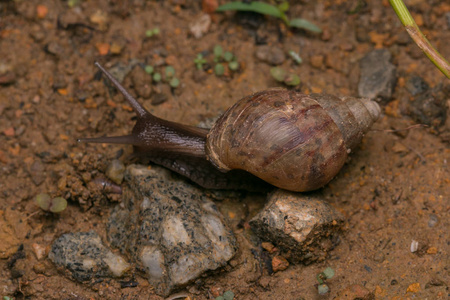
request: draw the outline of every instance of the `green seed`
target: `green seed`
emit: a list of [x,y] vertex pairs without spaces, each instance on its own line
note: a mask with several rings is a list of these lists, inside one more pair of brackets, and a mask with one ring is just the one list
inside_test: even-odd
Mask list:
[[168,66],[165,68],[165,72],[166,78],[170,79],[171,78],[175,75],[175,70],[172,66]]
[[286,75],[286,71],[283,69],[279,67],[274,67],[270,69],[270,73],[275,80],[281,82],[283,82],[285,79]]
[[144,70],[146,70],[144,71],[148,74],[152,74],[154,70],[153,66],[149,65],[146,65]]
[[153,74],[153,80],[156,82],[160,82],[162,77],[160,73],[157,72]]
[[41,209],[45,211],[49,211],[51,204],[51,196],[45,193],[41,193],[36,196],[36,202]]
[[335,272],[331,267],[327,267],[323,272],[324,275],[327,279],[331,279],[333,276],[334,278]]
[[233,58],[234,57],[233,53],[229,52],[225,52],[223,56],[224,60],[228,62],[230,62]]
[[171,79],[169,83],[169,85],[173,88],[177,88],[179,86],[180,82],[178,78],[175,77]]
[[216,45],[213,50],[214,55],[216,58],[220,58],[221,57],[223,53],[223,49],[220,45]]
[[235,71],[239,69],[239,63],[236,61],[233,61],[229,62],[228,66],[230,70]]
[[67,205],[67,200],[61,197],[57,197],[53,199],[52,198],[52,203],[49,209],[51,212],[55,213],[59,213],[66,209]]
[[284,83],[287,85],[292,86],[296,86],[300,84],[300,79],[298,75],[294,74],[290,74],[285,78]]
[[216,64],[214,68],[214,71],[217,76],[221,76],[225,73],[225,69],[223,65],[221,64]]

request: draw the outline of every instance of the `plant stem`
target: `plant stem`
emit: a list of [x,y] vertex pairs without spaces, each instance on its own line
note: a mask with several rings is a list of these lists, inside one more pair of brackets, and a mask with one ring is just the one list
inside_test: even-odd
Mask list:
[[389,0],[391,5],[399,18],[405,27],[406,30],[413,40],[426,55],[446,77],[450,79],[450,66],[446,59],[440,55],[440,54],[431,44],[420,30],[402,0]]

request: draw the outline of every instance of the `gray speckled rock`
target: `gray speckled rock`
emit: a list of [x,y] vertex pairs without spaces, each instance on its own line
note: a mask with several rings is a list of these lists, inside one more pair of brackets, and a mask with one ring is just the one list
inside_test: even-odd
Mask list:
[[360,62],[361,71],[360,76],[360,80],[358,86],[358,93],[360,97],[376,98],[380,98],[386,101],[389,101],[393,93],[396,81],[396,67],[390,62],[391,58],[390,52],[386,49],[378,49],[370,52],[363,57]]
[[69,233],[61,236],[54,242],[48,256],[57,266],[63,267],[70,271],[73,278],[79,281],[86,281],[100,277],[120,277],[130,268],[129,264],[121,257],[115,254],[103,245],[100,236],[96,233],[92,231],[88,232]]
[[125,175],[126,186],[123,193],[123,203],[115,208],[111,214],[107,227],[108,237],[112,246],[120,249],[122,253],[126,254],[147,274],[149,282],[155,287],[157,293],[161,295],[168,295],[175,289],[183,286],[193,280],[206,271],[213,270],[225,265],[234,256],[236,249],[236,240],[230,229],[224,223],[223,218],[212,201],[200,190],[196,187],[175,176],[168,170],[155,166],[149,168],[137,165],[132,165],[127,168]]
[[251,227],[259,237],[265,241],[269,241],[276,245],[283,251],[283,255],[291,261],[295,263],[299,262],[308,263],[319,260],[323,260],[326,256],[328,251],[334,247],[337,232],[340,230],[343,222],[343,216],[330,205],[313,194],[305,194],[289,192],[284,190],[277,190],[269,196],[268,202],[262,211],[250,221]]

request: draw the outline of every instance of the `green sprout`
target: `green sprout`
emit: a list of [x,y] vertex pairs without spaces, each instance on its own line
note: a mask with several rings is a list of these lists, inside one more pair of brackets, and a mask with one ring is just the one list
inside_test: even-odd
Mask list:
[[154,69],[154,67],[150,65],[146,65],[144,69],[146,73],[151,75],[153,73]]
[[160,82],[162,78],[161,74],[159,72],[155,72],[153,75],[153,80],[156,82]]
[[66,209],[67,205],[67,200],[61,197],[51,198],[50,195],[43,193],[36,195],[36,202],[41,209],[45,211],[48,211],[54,213],[59,213]]
[[289,8],[289,3],[286,1],[282,2],[280,5],[276,6],[266,3],[257,1],[253,1],[249,3],[245,2],[235,1],[237,2],[230,2],[218,7],[216,11],[220,12],[232,10],[243,11],[248,11],[271,16],[276,17],[284,21],[287,26],[292,27],[303,29],[318,33],[323,32],[320,28],[314,24],[304,19],[300,18],[296,18],[289,20],[286,14]]
[[173,88],[177,88],[179,86],[180,82],[178,78],[174,77],[169,81],[169,85]]
[[159,28],[155,27],[157,28],[150,29],[145,31],[145,36],[149,38],[153,36],[158,35],[160,32]]
[[194,62],[198,70],[202,70],[203,69],[203,65],[207,63],[207,61],[206,61],[201,53],[200,52],[194,60]]
[[223,49],[220,45],[216,45],[213,50],[213,52],[215,59],[219,60],[222,57],[223,53]]
[[233,61],[229,62],[228,66],[230,70],[235,71],[239,69],[239,63],[236,61]]
[[174,67],[170,66],[167,66],[165,69],[165,74],[166,78],[170,79],[171,78],[175,75],[175,71]]
[[328,293],[329,289],[328,285],[324,282],[328,279],[330,279],[335,276],[335,272],[332,268],[328,267],[324,270],[324,271],[318,274],[316,278],[319,284],[318,287],[318,293],[321,295]]
[[299,85],[301,81],[299,76],[295,74],[286,72],[285,70],[279,67],[274,67],[270,69],[270,73],[275,80],[279,82],[283,82],[285,84],[289,86],[295,86]]
[[217,76],[221,76],[225,73],[225,69],[223,65],[220,63],[219,63],[215,65],[214,70],[214,71]]

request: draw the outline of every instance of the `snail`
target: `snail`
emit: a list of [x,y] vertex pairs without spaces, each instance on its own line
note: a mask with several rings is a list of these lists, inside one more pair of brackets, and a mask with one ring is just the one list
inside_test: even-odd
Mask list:
[[283,189],[301,192],[314,190],[324,186],[337,174],[344,164],[349,153],[360,141],[380,115],[380,108],[377,103],[367,98],[339,97],[326,94],[314,94],[306,95],[296,91],[277,88],[258,92],[243,98],[226,111],[216,122],[210,130],[180,124],[159,118],[151,114],[134,99],[115,78],[98,63],[96,65],[126,98],[137,115],[137,121],[130,135],[114,137],[82,138],[82,142],[132,144],[136,153],[146,155],[152,162],[164,166],[189,178],[194,182],[206,188],[231,189],[246,189],[253,190],[255,186],[261,185],[261,180]]

